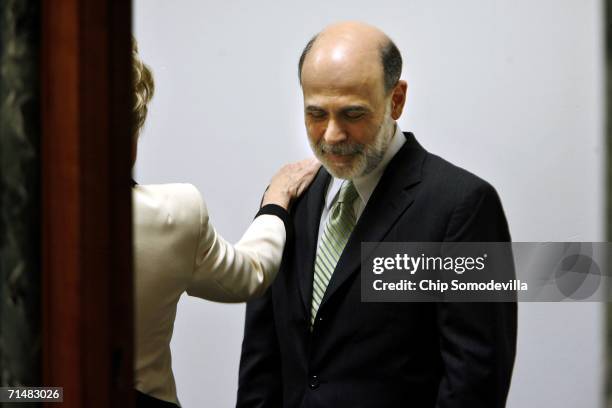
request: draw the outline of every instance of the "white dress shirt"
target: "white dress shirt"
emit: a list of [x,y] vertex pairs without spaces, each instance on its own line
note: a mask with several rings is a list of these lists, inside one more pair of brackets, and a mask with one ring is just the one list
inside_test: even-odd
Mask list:
[[[185,291],[190,295],[221,302],[237,302],[244,301],[262,294],[272,281],[278,271],[286,238],[285,226],[279,217],[268,214],[257,216],[235,247],[228,243],[216,232],[210,221],[207,209],[198,190],[190,184],[167,184],[163,185],[136,185],[133,189],[133,205],[135,276],[135,347],[134,364],[136,389],[158,399],[178,404],[175,383],[172,371],[170,346],[177,305],[180,297]],[[193,325],[205,325],[206,321],[194,321]]]

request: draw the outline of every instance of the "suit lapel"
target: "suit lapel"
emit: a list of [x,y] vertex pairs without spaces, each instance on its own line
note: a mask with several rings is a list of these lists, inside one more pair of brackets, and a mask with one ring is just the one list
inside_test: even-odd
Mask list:
[[325,200],[325,196],[331,177],[322,166],[305,196],[305,209],[296,214],[296,247],[297,273],[302,301],[306,315],[310,316],[310,310],[312,291],[314,263],[318,238],[318,233],[320,222],[320,218]]
[[[405,143],[388,165],[356,225],[337,264],[328,286],[320,307],[324,305],[327,301],[348,278],[360,269],[361,253],[361,242],[381,242],[385,236],[401,215],[413,202],[417,191],[416,187],[420,181],[423,161],[427,152],[421,147],[411,133],[407,133]],[[312,287],[312,276],[310,276],[310,284]]]

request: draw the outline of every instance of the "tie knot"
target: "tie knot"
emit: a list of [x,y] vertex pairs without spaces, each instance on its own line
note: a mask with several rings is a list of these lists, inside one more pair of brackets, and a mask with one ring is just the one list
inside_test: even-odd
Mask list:
[[350,204],[357,198],[358,194],[352,181],[349,180],[344,182],[340,190],[338,199],[338,203],[345,203]]

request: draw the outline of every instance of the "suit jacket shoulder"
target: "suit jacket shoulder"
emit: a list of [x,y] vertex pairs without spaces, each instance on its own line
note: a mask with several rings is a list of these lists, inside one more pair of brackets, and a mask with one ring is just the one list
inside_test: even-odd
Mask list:
[[[445,240],[463,240],[468,241],[472,239],[486,241],[491,240],[498,241],[509,241],[510,239],[505,216],[499,195],[493,186],[489,182],[474,174],[434,154],[428,153],[423,164],[423,179],[425,186],[422,190],[422,200],[432,203],[436,203],[449,215]],[[473,235],[465,234],[466,229],[477,227],[480,237]],[[496,236],[486,233],[486,228],[497,231]]]
[[466,197],[475,194],[482,193],[487,190],[494,190],[493,186],[487,181],[465,169],[458,166],[432,153],[428,153],[423,164],[423,179],[427,181],[431,186],[431,188],[444,193],[448,198],[448,200],[457,203],[464,201]]

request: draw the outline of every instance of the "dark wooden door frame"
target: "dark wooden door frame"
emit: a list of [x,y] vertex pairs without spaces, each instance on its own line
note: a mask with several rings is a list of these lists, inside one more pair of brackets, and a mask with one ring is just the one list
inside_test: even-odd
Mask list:
[[45,385],[64,387],[64,407],[130,407],[133,403],[132,349],[133,345],[131,194],[130,136],[131,114],[131,0],[42,0],[42,46],[41,76],[42,96],[42,181],[43,349],[43,380]]

